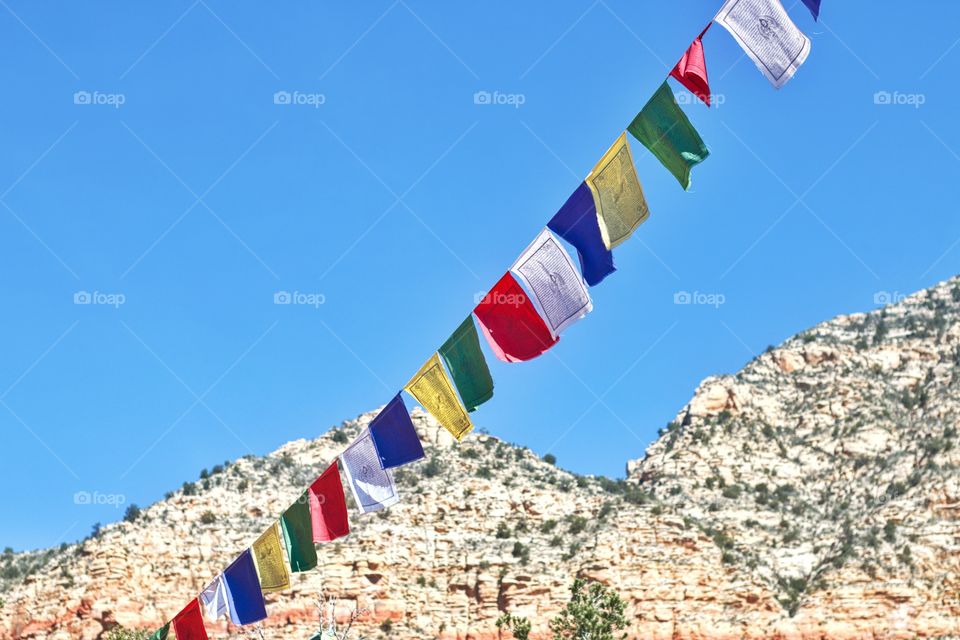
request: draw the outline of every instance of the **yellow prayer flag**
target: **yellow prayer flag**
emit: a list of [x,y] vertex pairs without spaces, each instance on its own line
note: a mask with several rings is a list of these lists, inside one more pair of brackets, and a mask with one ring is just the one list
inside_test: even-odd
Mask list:
[[473,425],[465,408],[458,397],[447,374],[443,368],[438,353],[434,353],[404,388],[413,395],[421,405],[437,419],[459,441],[472,429]]
[[626,240],[640,224],[649,217],[649,209],[634,165],[631,151],[624,132],[606,152],[587,177],[586,181],[593,195],[603,242],[608,249],[612,249]]
[[290,587],[290,576],[282,548],[278,527],[278,523],[274,523],[262,534],[252,547],[262,592],[273,592],[285,590]]

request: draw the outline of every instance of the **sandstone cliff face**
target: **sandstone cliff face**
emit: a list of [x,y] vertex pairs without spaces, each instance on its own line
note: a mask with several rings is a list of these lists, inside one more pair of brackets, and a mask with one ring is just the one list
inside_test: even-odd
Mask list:
[[[430,417],[415,410],[414,420],[429,457],[397,474],[404,501],[383,513],[353,516],[351,536],[319,547],[320,565],[315,572],[295,575],[291,591],[269,596],[265,638],[307,639],[317,627],[316,599],[323,593],[339,596],[342,616],[357,606],[370,609],[358,628],[367,638],[500,639],[493,622],[503,609],[530,616],[540,637],[545,637],[546,621],[563,606],[574,575],[614,584],[629,604],[630,638],[905,638],[959,635],[960,478],[956,447],[960,393],[960,281],[949,281],[879,312],[843,317],[818,326],[763,355],[734,376],[709,378],[642,459],[628,464],[628,482],[575,476],[540,460],[530,452],[479,433],[456,445]],[[108,525],[97,538],[47,551],[0,557],[0,568],[29,567],[27,577],[0,583],[0,639],[99,639],[112,625],[155,627],[172,616],[280,513],[374,415],[370,412],[313,441],[295,441],[262,458],[245,457],[144,511],[136,522]],[[221,621],[209,629],[214,637],[250,637]]]

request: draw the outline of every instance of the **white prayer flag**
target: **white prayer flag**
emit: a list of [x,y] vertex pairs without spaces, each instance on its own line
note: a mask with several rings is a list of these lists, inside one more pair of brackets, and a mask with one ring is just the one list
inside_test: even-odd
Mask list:
[[727,0],[714,20],[728,30],[752,60],[777,90],[786,84],[806,59],[810,51],[811,42],[794,24],[781,4],[779,0]]
[[340,456],[357,505],[363,513],[373,512],[397,503],[400,499],[397,490],[389,471],[382,468],[377,450],[371,436],[369,429],[365,429],[355,441],[348,446]]
[[203,591],[200,595],[200,600],[204,607],[208,618],[211,620],[216,620],[223,616],[228,614],[228,603],[227,586],[221,574],[210,583]]
[[533,304],[544,319],[553,337],[557,337],[560,333],[592,310],[592,302],[585,284],[569,255],[557,239],[548,229],[544,229],[510,268],[533,295]]

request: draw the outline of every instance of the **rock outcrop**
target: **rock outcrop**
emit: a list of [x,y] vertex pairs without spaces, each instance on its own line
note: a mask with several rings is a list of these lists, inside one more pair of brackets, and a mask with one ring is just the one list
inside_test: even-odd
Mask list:
[[[581,576],[612,584],[628,603],[629,638],[674,639],[781,638],[785,639],[946,637],[960,635],[960,451],[956,448],[960,399],[960,280],[951,280],[880,311],[837,318],[813,328],[756,358],[737,375],[708,378],[640,460],[628,462],[626,481],[577,476],[542,461],[531,452],[479,433],[456,445],[430,417],[415,409],[413,418],[427,449],[427,459],[395,474],[404,500],[387,511],[353,518],[351,536],[319,547],[319,569],[295,576],[290,591],[269,595],[265,638],[306,639],[317,627],[317,599],[324,593],[338,597],[341,617],[357,606],[368,610],[356,627],[368,638],[490,640],[502,638],[493,622],[504,609],[532,618],[536,637],[546,638],[546,623],[565,603],[573,577]],[[370,412],[312,441],[294,441],[263,458],[247,457],[218,468],[143,511],[135,521],[108,525],[96,537],[52,550],[0,556],[0,640],[96,640],[113,626],[154,627],[171,617],[279,514],[373,416]],[[248,637],[222,620],[208,627],[212,637]]]

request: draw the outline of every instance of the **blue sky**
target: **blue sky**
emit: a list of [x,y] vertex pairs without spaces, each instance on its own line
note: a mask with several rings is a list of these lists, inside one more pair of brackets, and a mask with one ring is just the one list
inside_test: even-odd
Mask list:
[[[0,33],[11,63],[4,66],[0,167],[0,290],[5,306],[0,334],[0,425],[3,435],[0,545],[24,549],[84,537],[94,522],[120,519],[122,506],[75,504],[76,492],[97,493],[100,502],[149,504],[209,466],[308,436],[385,403],[456,326],[558,208],[657,87],[721,2],[639,3],[611,0],[552,3],[287,3],[273,5],[207,0],[132,5],[106,2],[58,5],[0,1]],[[960,221],[950,205],[959,171],[955,76],[960,5],[940,0],[917,12],[908,3],[824,2],[820,25],[796,2],[790,14],[814,42],[810,58],[787,87],[775,92],[724,30],[713,27],[704,40],[716,108],[684,107],[712,151],[686,194],[639,144],[632,145],[653,216],[615,255],[620,270],[593,291],[595,310],[543,358],[521,365],[492,364],[497,395],[475,414],[477,423],[499,437],[557,456],[562,467],[619,477],[708,375],[736,371],[760,351],[826,318],[876,307],[876,301],[926,287],[958,272]],[[721,295],[720,306],[673,304],[680,291]],[[313,294],[322,305],[275,305],[278,290]],[[477,91],[500,92],[516,104],[475,105]],[[97,293],[97,304],[74,304],[77,292]],[[277,91],[295,94],[297,104],[274,104]],[[892,104],[875,104],[879,91],[897,95]]]

